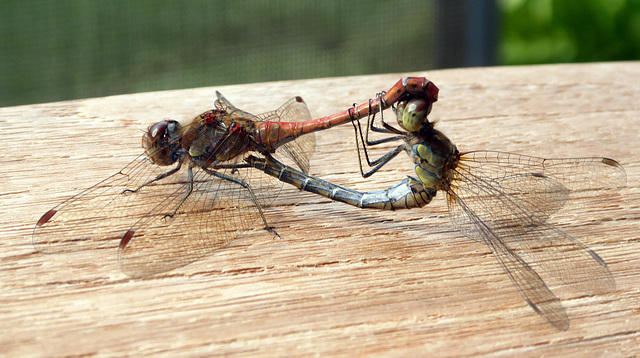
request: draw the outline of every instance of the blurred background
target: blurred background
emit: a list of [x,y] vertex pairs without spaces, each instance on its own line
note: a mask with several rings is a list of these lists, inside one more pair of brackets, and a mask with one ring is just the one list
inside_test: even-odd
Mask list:
[[457,67],[600,61],[635,60],[640,59],[640,0],[344,0],[196,1],[142,0],[86,1],[82,0],[46,1],[3,0],[0,7],[0,106],[7,106],[148,91],[296,79],[416,71]]

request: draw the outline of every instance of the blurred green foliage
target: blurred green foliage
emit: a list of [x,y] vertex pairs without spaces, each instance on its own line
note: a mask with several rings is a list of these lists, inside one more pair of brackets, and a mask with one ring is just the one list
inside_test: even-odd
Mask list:
[[500,0],[499,4],[502,15],[502,30],[499,48],[499,57],[501,64],[525,64],[571,62],[634,60],[640,59],[640,0]]

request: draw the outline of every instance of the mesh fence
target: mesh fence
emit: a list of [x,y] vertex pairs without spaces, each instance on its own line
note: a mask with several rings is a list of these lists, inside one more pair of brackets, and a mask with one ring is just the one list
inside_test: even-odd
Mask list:
[[177,1],[155,0],[121,1],[25,1],[5,0],[0,8],[0,106],[53,101],[146,91],[278,80],[425,70],[435,67],[436,0],[394,0],[317,1],[283,0],[261,1],[238,0],[230,1]]

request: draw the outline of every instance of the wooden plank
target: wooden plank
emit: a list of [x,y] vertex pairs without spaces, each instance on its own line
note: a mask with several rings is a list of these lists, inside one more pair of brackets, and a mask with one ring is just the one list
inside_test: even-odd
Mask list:
[[[147,93],[0,109],[2,152],[0,224],[0,355],[124,355],[353,356],[357,355],[424,356],[516,355],[521,356],[630,356],[639,355],[640,313],[638,309],[640,248],[636,230],[640,214],[638,167],[640,115],[640,63],[590,64],[484,68],[282,82]],[[563,302],[572,325],[565,333],[551,327],[526,305],[487,248],[462,236],[450,225],[442,196],[423,209],[392,212],[364,211],[292,189],[285,190],[278,204],[267,211],[267,219],[283,238],[277,240],[258,227],[229,246],[187,267],[146,279],[129,279],[119,271],[114,249],[45,256],[34,251],[30,236],[36,220],[54,204],[120,169],[140,152],[140,131],[162,118],[188,119],[211,106],[217,89],[237,106],[255,114],[274,109],[293,95],[303,95],[315,118],[343,110],[357,102],[362,103],[406,75],[429,77],[442,89],[431,116],[461,150],[501,150],[546,157],[607,156],[622,162],[628,173],[628,187],[601,207],[589,207],[553,217],[550,221],[594,249],[606,260],[617,283],[616,293],[590,297],[566,288],[543,272],[542,276]],[[359,177],[351,125],[346,125],[317,135],[318,149],[312,161],[312,173],[327,180],[361,190],[382,189],[412,173],[408,158],[399,158],[368,180]]]

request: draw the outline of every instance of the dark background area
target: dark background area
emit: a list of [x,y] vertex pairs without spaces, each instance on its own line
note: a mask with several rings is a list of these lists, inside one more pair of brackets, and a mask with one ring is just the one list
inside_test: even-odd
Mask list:
[[165,0],[113,1],[27,1],[5,0],[0,6],[0,106],[5,106],[149,91],[281,80],[384,73],[422,71],[440,68],[498,65],[624,60],[637,60],[640,56],[640,0],[369,0],[335,1],[289,0],[257,1],[169,1]]

